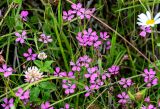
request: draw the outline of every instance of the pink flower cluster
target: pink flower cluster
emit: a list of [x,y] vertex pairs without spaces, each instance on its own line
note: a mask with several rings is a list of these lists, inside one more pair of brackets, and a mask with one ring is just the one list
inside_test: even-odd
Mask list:
[[[101,32],[100,35],[100,39],[99,37],[96,32],[97,31],[93,31],[90,27],[88,30],[84,30],[83,32],[78,32],[78,35],[76,37],[77,41],[78,39],[79,45],[86,47],[87,46],[94,46],[94,48],[99,48],[100,45],[102,45],[102,41],[106,41],[109,37],[110,36],[106,33],[108,32]],[[105,49],[109,49],[110,47],[110,41],[107,41],[106,45],[107,43],[107,48]]]
[[119,72],[119,68],[120,70],[119,66],[112,65],[109,69],[108,67],[108,71],[112,74],[110,75],[117,75]]
[[149,69],[148,71],[148,69],[144,69],[144,75],[143,73],[144,81],[146,84],[147,82],[147,87],[151,87],[151,86],[159,84],[158,83],[158,78],[155,77],[156,73],[153,69]]
[[70,64],[72,67],[72,71],[75,71],[73,72],[77,71],[79,71],[77,72],[81,71],[81,68],[84,67],[88,68],[89,67],[89,63],[93,60],[86,55],[83,56],[78,58],[79,59],[75,62],[77,63],[75,63],[71,61]]
[[73,18],[77,16],[78,17],[80,17],[80,19],[85,19],[83,18],[90,19],[92,15],[95,11],[95,8],[89,9],[83,8],[81,3],[76,3],[78,4],[72,4],[71,7],[73,9],[68,10],[68,13],[67,11],[63,11],[63,19],[67,21],[71,21]]
[[[76,89],[76,83],[75,85],[72,81],[68,80],[63,80],[62,82],[62,86],[65,90],[65,94],[70,94],[74,93],[75,87]],[[71,71],[67,73],[68,72],[61,72],[59,67],[56,67],[54,72],[54,76],[59,77],[73,78],[75,78],[74,73]]]
[[89,80],[90,86],[85,86],[85,88],[87,92],[85,95],[85,97],[88,97],[92,92],[93,94],[94,90],[98,90],[104,83],[102,80],[104,79],[102,79],[104,75],[103,76],[101,75],[100,74],[99,70],[97,66],[93,66],[95,67],[91,67],[87,68],[87,72],[84,76],[85,78],[89,78],[90,82]]

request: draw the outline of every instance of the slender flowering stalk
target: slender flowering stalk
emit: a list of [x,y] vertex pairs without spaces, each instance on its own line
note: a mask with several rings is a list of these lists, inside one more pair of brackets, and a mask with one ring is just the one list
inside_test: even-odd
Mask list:
[[7,67],[6,63],[5,65],[4,63],[1,68],[0,66],[0,72],[4,73],[4,77],[8,77],[12,74],[13,70],[11,67]]

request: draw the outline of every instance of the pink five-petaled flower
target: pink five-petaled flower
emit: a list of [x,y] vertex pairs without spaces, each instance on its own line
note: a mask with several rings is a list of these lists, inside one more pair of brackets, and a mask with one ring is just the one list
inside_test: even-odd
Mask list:
[[33,54],[32,49],[30,47],[28,50],[28,53],[23,53],[23,56],[27,58],[27,61],[35,60],[37,56],[37,54]]
[[29,11],[21,11],[20,16],[23,21],[27,21],[27,17],[29,13],[27,12]]
[[122,93],[117,95],[117,97],[121,100],[117,101],[121,104],[126,104],[129,98],[128,94],[126,92],[122,92]]
[[109,69],[108,67],[108,71],[113,75],[117,75],[119,72],[119,66],[112,65]]
[[67,75],[67,73],[65,72],[61,72],[59,67],[56,67],[54,72],[54,76],[59,77],[66,77]]
[[77,14],[77,16],[81,16],[82,12],[81,14],[82,4],[80,3],[76,3],[78,4],[72,4],[71,6],[73,10],[73,13]]
[[85,93],[85,97],[87,97],[92,93],[94,92],[94,89],[91,89],[91,87],[85,86],[85,90],[88,92]]
[[69,12],[63,11],[63,19],[67,21],[71,21],[74,17],[74,14],[72,10],[67,11]]
[[104,40],[108,40],[106,39],[110,37],[107,32],[100,32],[100,38]]
[[13,71],[14,70],[10,67],[6,67],[8,66],[5,64],[3,64],[1,68],[0,66],[0,72],[3,72],[4,73],[4,77],[7,77],[11,75]]
[[78,16],[82,19],[87,18],[89,21],[90,19],[93,14],[95,10],[95,8],[89,9],[81,8],[80,11],[81,14]]
[[129,87],[133,84],[131,79],[120,78],[122,79],[119,81],[119,84],[123,86],[123,88],[125,88]]
[[14,100],[13,98],[9,99],[5,98],[3,99],[4,103],[5,104],[1,104],[4,109],[9,109],[14,106],[14,102],[13,104]]
[[87,78],[90,78],[91,81],[94,81],[99,75],[100,74],[96,71],[98,71],[98,67],[96,65],[95,67],[87,68],[88,73],[84,75],[86,79]]
[[150,103],[150,97],[149,96],[144,99],[144,100],[146,103]]
[[94,80],[90,80],[90,84],[91,84],[90,88],[93,89],[99,89],[100,87],[101,86],[105,83],[100,79],[96,79]]
[[46,36],[44,33],[40,35],[39,41],[45,43],[45,44],[51,42],[52,42],[52,40],[51,36]]
[[70,106],[67,102],[64,107],[65,108],[59,108],[62,109],[73,109],[75,108],[70,108]]
[[101,78],[103,79],[101,80],[106,80],[107,76],[109,79],[111,76],[111,74],[109,73],[103,73]]
[[147,106],[142,106],[141,109],[157,109],[154,105],[150,104]]
[[140,29],[142,30],[139,35],[143,37],[147,37],[146,36],[147,33],[151,33],[151,28],[149,27],[141,26]]
[[146,84],[147,82],[147,87],[151,87],[153,85],[157,85],[158,83],[158,78],[155,77],[156,72],[152,69],[147,70],[149,69],[144,69],[144,75],[143,73],[144,81]]
[[23,30],[22,33],[23,34],[21,34],[17,32],[15,32],[15,36],[17,36],[16,41],[16,42],[20,42],[21,44],[25,42],[23,41],[27,38],[26,34],[27,34],[25,30]]
[[30,96],[29,97],[30,91],[29,90],[25,91],[21,88],[19,88],[15,95],[21,99],[22,100],[28,100]]
[[[76,38],[79,42],[79,45],[84,46],[90,46],[94,45],[94,42],[95,44],[98,40],[98,38],[97,33],[90,28],[87,30],[82,31],[84,32],[79,32]],[[96,44],[95,46],[99,45],[100,44]]]
[[76,84],[74,84],[70,81],[68,80],[64,80],[61,82],[63,82],[62,86],[65,90],[65,94],[70,94],[74,93],[75,87],[76,89]]
[[50,103],[48,101],[46,102],[41,104],[41,109],[54,109],[54,107],[50,107]]

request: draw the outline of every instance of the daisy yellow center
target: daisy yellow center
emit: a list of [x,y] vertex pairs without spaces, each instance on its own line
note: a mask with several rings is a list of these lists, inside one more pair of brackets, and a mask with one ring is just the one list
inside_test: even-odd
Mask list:
[[148,25],[154,24],[156,22],[153,20],[147,20],[146,23]]

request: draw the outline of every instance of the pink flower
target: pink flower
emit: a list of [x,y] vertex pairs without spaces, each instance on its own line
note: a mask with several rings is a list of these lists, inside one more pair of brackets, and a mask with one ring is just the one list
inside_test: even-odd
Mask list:
[[37,56],[37,54],[33,54],[32,51],[32,50],[30,47],[28,50],[28,53],[23,53],[23,55],[26,59],[27,57],[27,61],[35,60]]
[[98,79],[92,80],[90,80],[91,85],[90,88],[93,89],[99,89],[101,85],[102,86],[104,83],[101,79],[96,78]]
[[109,69],[108,67],[108,71],[113,75],[117,75],[119,72],[119,66],[112,65]]
[[52,42],[52,40],[51,36],[46,36],[45,34],[41,34],[39,40],[41,42],[46,43],[44,44],[51,42]]
[[92,93],[94,92],[94,89],[91,89],[91,87],[85,86],[85,90],[88,92],[85,94],[85,97],[87,97]]
[[80,3],[76,3],[78,4],[72,4],[71,6],[73,10],[73,13],[76,13],[78,17],[79,16],[82,14],[80,10],[82,9],[82,4]]
[[153,106],[155,105],[150,104],[146,107],[147,106],[142,106],[141,109],[157,109],[157,108]]
[[140,27],[142,31],[141,31],[139,35],[143,37],[147,37],[146,36],[147,33],[151,33],[151,28],[149,27],[142,26]]
[[104,40],[108,40],[106,39],[110,37],[107,32],[100,32],[100,38]]
[[70,21],[74,18],[74,12],[71,10],[67,11],[69,12],[63,11],[63,19],[67,21],[67,20]]
[[118,83],[124,87],[122,88],[126,88],[129,87],[133,84],[131,79],[129,79],[121,78],[120,82]]
[[124,104],[123,105],[127,103],[129,98],[128,94],[126,92],[122,92],[122,93],[117,95],[117,96],[119,99],[118,103],[119,102],[120,104]]
[[5,98],[3,99],[4,103],[2,104],[1,104],[4,109],[9,109],[14,106],[14,102],[13,104],[14,100],[13,98],[9,99]]
[[76,84],[74,84],[70,81],[68,80],[64,80],[61,82],[63,82],[62,86],[65,90],[65,94],[70,94],[74,93],[75,87],[76,89]]
[[29,11],[21,11],[21,12],[20,16],[23,21],[27,21],[27,17],[29,13],[27,12]]
[[89,63],[93,60],[90,58],[88,57],[90,56],[85,55],[84,56],[77,58],[79,59],[75,62],[77,63],[75,63],[71,61],[70,64],[72,67],[72,71],[78,71],[78,73],[81,69],[81,67],[85,67],[88,68],[89,67]]
[[46,102],[41,104],[41,109],[54,109],[54,107],[50,107],[50,103],[48,101]]
[[17,32],[15,32],[15,36],[17,36],[16,41],[16,42],[20,42],[21,44],[25,42],[23,41],[27,38],[26,34],[27,34],[25,30],[24,31],[23,29],[22,34],[20,34]]
[[[77,36],[78,37],[76,37],[79,42],[79,45],[84,46],[90,46],[94,45],[94,43],[95,43],[98,41],[98,37],[96,32],[94,30],[93,32],[91,28],[87,29],[89,30],[84,30],[83,32],[79,32]],[[100,42],[99,42],[96,44],[95,45],[96,48],[97,44],[98,46]]]
[[148,97],[150,96],[146,97],[144,101],[148,103],[150,103],[150,97]]
[[106,44],[106,49],[109,50],[111,46],[111,42],[109,41],[107,41]]
[[29,90],[25,91],[24,92],[22,88],[19,88],[15,95],[21,99],[22,100],[29,99],[30,95],[29,97],[30,91]]
[[4,73],[4,77],[7,77],[11,75],[13,71],[14,70],[10,67],[8,67],[8,69],[6,64],[3,64],[1,68],[0,66],[0,72],[3,72]]
[[67,102],[64,107],[65,108],[59,108],[62,109],[73,109],[75,108],[70,108],[70,106]]
[[102,80],[106,80],[107,76],[109,79],[111,76],[111,74],[109,73],[103,73],[102,76]]
[[143,73],[144,81],[146,84],[147,82],[147,87],[151,87],[153,85],[157,85],[158,83],[158,78],[155,77],[156,72],[152,69],[147,70],[149,69],[144,69],[144,75]]

